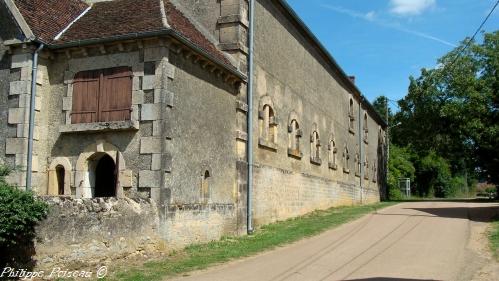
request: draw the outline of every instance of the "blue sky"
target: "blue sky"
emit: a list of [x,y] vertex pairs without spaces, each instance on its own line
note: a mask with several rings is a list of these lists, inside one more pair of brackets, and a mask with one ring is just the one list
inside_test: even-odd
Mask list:
[[[467,36],[472,35],[490,11],[497,0],[288,0],[288,2],[329,51],[347,74],[357,76],[356,84],[367,98],[371,101],[379,95],[385,95],[395,101],[406,95],[410,75],[418,76],[422,67],[435,67],[437,59],[451,50]],[[489,32],[499,29],[499,9],[498,7],[483,29]]]

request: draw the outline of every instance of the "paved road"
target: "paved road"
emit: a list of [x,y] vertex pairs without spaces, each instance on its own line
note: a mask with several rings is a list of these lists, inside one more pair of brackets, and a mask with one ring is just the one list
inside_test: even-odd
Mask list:
[[194,273],[190,276],[177,280],[186,281],[268,281],[294,280],[299,281],[346,280],[471,280],[475,274],[483,265],[486,260],[480,252],[480,247],[487,242],[474,229],[484,229],[483,224],[499,211],[499,204],[459,202],[417,202],[399,204],[322,234],[316,237],[304,240],[288,246],[253,257]]

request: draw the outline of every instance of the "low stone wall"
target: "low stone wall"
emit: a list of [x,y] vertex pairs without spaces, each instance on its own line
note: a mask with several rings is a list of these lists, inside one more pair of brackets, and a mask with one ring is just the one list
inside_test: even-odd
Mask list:
[[332,207],[356,205],[361,204],[380,202],[379,191],[373,186],[365,186],[361,195],[360,186],[335,180],[315,176],[308,174],[295,172],[263,165],[255,165],[254,172],[254,185],[253,210],[254,222],[256,226],[260,226],[274,222],[291,218],[307,214],[316,210],[327,209]]
[[180,205],[168,205],[162,211],[161,235],[172,247],[181,248],[194,243],[200,243],[218,240],[226,235],[236,235],[239,229],[238,225],[245,222],[238,222],[234,204],[184,204]]
[[152,200],[122,198],[124,199],[110,198],[77,199],[58,197],[42,197],[51,207],[47,218],[37,226],[37,239],[35,243],[37,267],[41,269],[51,268],[55,266],[61,266],[79,268],[142,253],[148,253],[163,250],[165,246],[163,241],[158,234],[159,218],[156,205]]

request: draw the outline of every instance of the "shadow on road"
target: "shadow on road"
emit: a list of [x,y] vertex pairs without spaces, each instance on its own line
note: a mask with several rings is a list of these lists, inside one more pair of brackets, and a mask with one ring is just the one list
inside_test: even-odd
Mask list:
[[380,277],[375,277],[373,278],[354,279],[349,279],[346,281],[395,281],[393,280],[402,281],[431,281],[436,279],[416,279],[398,278]]
[[498,218],[499,212],[499,206],[473,207],[444,207],[440,208],[436,207],[426,208],[404,208],[410,210],[414,210],[426,213],[434,216],[447,218],[464,219],[468,219],[472,221],[479,222],[489,222],[493,221]]
[[406,203],[407,202],[442,202],[453,203],[451,202],[458,203],[499,203],[499,200],[483,198],[479,198],[461,199],[448,199],[436,198],[434,199],[419,199],[399,200],[393,200],[392,202]]

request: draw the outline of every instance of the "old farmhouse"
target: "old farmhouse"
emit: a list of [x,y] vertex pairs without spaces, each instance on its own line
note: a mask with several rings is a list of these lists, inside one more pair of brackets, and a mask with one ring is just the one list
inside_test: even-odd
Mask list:
[[[385,171],[385,124],[355,85],[284,0],[256,0],[252,14],[248,0],[125,0],[103,1],[61,0],[1,0],[0,8],[0,162],[16,169],[7,179],[21,188],[31,189],[51,203],[52,209],[48,219],[39,226],[40,241],[36,243],[39,262],[46,265],[79,260],[97,261],[107,257],[163,248],[176,248],[192,243],[217,239],[224,235],[245,233],[249,222],[257,226],[334,206],[378,202],[383,195]],[[248,160],[252,163],[252,179],[248,178]]]

